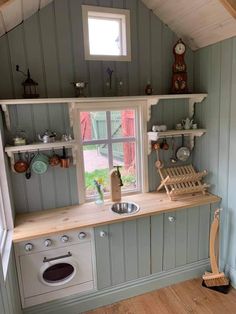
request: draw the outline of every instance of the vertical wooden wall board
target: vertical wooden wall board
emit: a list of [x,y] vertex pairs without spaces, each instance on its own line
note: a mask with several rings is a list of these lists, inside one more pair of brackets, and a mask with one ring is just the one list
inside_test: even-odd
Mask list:
[[213,182],[211,187],[211,191],[216,194],[218,193],[218,178],[217,174],[219,162],[219,156],[217,152],[219,151],[219,122],[220,116],[219,118],[220,102],[219,103],[220,95],[220,67],[215,65],[220,63],[220,45],[215,45],[217,46],[211,47],[211,53],[210,66],[211,70],[209,91],[211,100],[208,104],[210,111],[208,118],[207,125],[207,132],[209,141],[208,144],[209,155],[208,156],[209,162],[208,166],[209,174],[207,177],[206,181]]
[[164,214],[159,214],[161,215],[156,215],[151,217],[151,273],[157,273],[162,271],[163,269],[163,220]]
[[124,257],[124,251],[123,230],[123,224],[121,223],[117,223],[109,226],[109,237],[110,243],[111,265],[111,275],[112,285],[116,285],[125,281]]
[[105,237],[101,238],[100,235],[100,231],[104,231],[108,233],[109,232],[108,227],[109,226],[101,226],[103,227],[99,227],[95,228],[95,238],[96,256],[97,278],[97,283],[98,289],[102,289],[111,286],[111,272],[109,242],[109,234]]
[[143,277],[149,275],[150,275],[150,217],[146,217],[137,220],[137,232],[138,252],[138,273],[139,277]]
[[11,176],[12,190],[14,197],[13,202],[14,200],[14,206],[17,213],[21,213],[30,211],[28,204],[28,200],[26,195],[26,191],[25,180],[23,174],[18,174],[11,171]]
[[221,47],[221,84],[220,88],[221,92],[220,106],[219,119],[219,156],[218,179],[218,193],[223,196],[222,201],[222,205],[223,211],[220,216],[221,218],[221,233],[220,231],[221,239],[221,260],[225,260],[228,253],[229,232],[228,225],[229,227],[228,211],[228,190],[229,162],[228,164],[229,156],[230,126],[229,121],[230,121],[231,107],[233,100],[231,102],[232,76],[232,69],[233,47],[233,40],[227,40],[222,42]]
[[199,209],[199,236],[198,240],[199,244],[198,259],[199,260],[208,258],[209,254],[209,235],[210,229],[209,231],[210,221],[210,216],[211,214],[210,209],[210,205],[206,205],[204,206],[200,206]]
[[22,82],[25,80],[25,77],[20,73],[16,71],[16,64],[20,65],[20,69],[26,73],[28,65],[25,53],[24,41],[23,34],[23,27],[24,26],[20,25],[19,26],[15,28],[11,31],[8,34],[9,50],[10,48],[11,64],[12,68],[11,68],[13,80],[14,88],[14,93],[16,98],[22,98],[23,92]]
[[68,97],[72,95],[74,91],[73,85],[70,83],[73,81],[72,54],[71,31],[70,27],[68,1],[64,0],[65,1],[55,1],[55,7],[54,5],[55,15],[56,41],[58,52],[58,60],[60,77],[62,92],[62,97]]
[[130,17],[131,39],[131,55],[132,61],[128,63],[128,76],[129,94],[132,95],[139,95],[140,78],[139,77],[139,60],[138,41],[140,37],[139,38],[138,27],[138,22],[137,18],[138,14],[138,3],[137,1],[129,0],[125,0],[125,8],[130,10]]
[[139,63],[138,65],[140,78],[139,83],[139,92],[140,94],[144,94],[145,87],[147,83],[147,82],[151,80],[151,75],[150,71],[151,67],[150,60],[151,55],[150,50],[150,11],[141,1],[138,1],[138,33],[139,35],[138,40]]
[[150,30],[151,34],[150,42],[151,48],[151,82],[153,89],[153,94],[161,94],[162,76],[162,48],[161,50],[162,42],[162,23],[155,15],[151,14],[150,16],[151,22]]
[[39,94],[42,98],[47,96],[45,84],[44,70],[42,57],[43,59],[42,53],[41,40],[40,36],[39,23],[39,18],[38,13],[26,20],[24,24],[23,23],[24,41],[25,48],[27,55],[28,66],[32,77],[38,84],[38,90]]
[[172,68],[172,65],[174,61],[172,50],[173,50],[173,37],[174,37],[173,33],[169,28],[169,27],[163,24],[162,29],[162,68],[163,66],[162,73],[162,93],[165,94],[169,94],[171,89]]
[[136,224],[136,220],[131,220],[133,221],[126,221],[123,223],[124,233],[124,254],[125,274],[125,281],[137,279],[138,277],[138,272],[137,251],[137,239],[136,234],[137,236]]
[[188,209],[188,232],[187,251],[187,263],[189,263],[194,262],[198,260],[198,249],[199,245],[198,241],[199,237],[199,208],[197,207],[193,208]]
[[236,152],[235,154],[236,145],[235,141],[236,111],[235,107],[236,99],[236,41],[234,37],[231,41],[232,48],[231,75],[231,88],[230,99],[231,103],[229,120],[230,126],[230,131],[229,154],[229,161],[228,184],[228,211],[223,210],[223,214],[227,217],[226,224],[224,225],[226,235],[228,232],[228,246],[226,241],[224,242],[228,247],[227,263],[235,270],[236,269],[235,254],[236,254],[235,245],[236,228],[234,223],[236,218],[236,213],[235,208],[236,204],[235,191],[235,184],[236,180],[235,179],[236,175],[235,158]]
[[54,170],[55,172],[55,181],[56,199],[56,203],[57,201],[56,207],[62,206],[66,206],[69,204],[71,204],[70,194],[69,177],[69,169],[62,168],[60,167],[56,167],[58,168]]
[[56,43],[55,22],[54,9],[53,2],[39,12],[41,40],[42,49],[43,57],[43,65],[45,69],[45,77],[47,93],[47,97],[61,97],[61,89],[59,77],[58,53]]
[[175,245],[175,231],[176,227],[175,222],[170,222],[168,218],[169,216],[173,216],[175,219],[176,215],[175,212],[170,212],[172,213],[168,213],[164,214],[164,242],[163,261],[163,270],[167,270],[171,269],[175,267],[175,258],[176,254]]
[[175,246],[176,248],[175,267],[178,267],[186,264],[187,260],[187,209],[183,209],[185,210],[178,211],[176,212],[176,216],[175,229],[176,227],[175,234]]
[[[70,22],[72,42],[72,50],[73,48],[72,60],[74,75],[73,81],[77,81],[81,80],[89,82],[88,71],[88,66],[87,61],[85,61],[84,55],[83,34],[83,30],[81,20],[82,22],[82,12],[81,5],[85,3],[84,2],[83,0],[70,0],[69,2],[70,14]],[[89,85],[88,88],[89,90]]]
[[73,166],[71,165],[69,169],[69,175],[70,193],[71,193],[70,198],[71,205],[75,205],[79,203],[78,194],[78,185],[77,181],[76,170],[75,166]]
[[4,79],[2,79],[2,81],[0,85],[0,92],[1,98],[5,99],[7,98],[11,98],[13,93],[14,93],[13,86],[12,76],[11,61],[9,53],[8,37],[5,35],[1,38],[0,43],[0,61],[1,59],[0,66],[0,73],[4,73]]

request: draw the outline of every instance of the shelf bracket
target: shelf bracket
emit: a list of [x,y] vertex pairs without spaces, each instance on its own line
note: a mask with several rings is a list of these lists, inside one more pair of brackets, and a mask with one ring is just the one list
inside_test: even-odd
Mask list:
[[151,106],[154,105],[158,104],[159,100],[160,99],[156,97],[153,99],[154,98],[148,99],[147,100],[147,121],[148,123],[151,117]]
[[1,107],[4,114],[6,126],[8,131],[9,129],[10,131],[10,116],[8,108],[8,106],[4,104],[1,104]]
[[195,104],[198,103],[202,102],[206,97],[207,96],[197,96],[199,97],[194,97],[189,99],[189,117],[191,120],[194,116],[195,112]]

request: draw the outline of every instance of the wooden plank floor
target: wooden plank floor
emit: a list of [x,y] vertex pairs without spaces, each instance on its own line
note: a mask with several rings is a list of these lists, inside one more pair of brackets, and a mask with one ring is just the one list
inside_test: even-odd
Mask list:
[[88,314],[183,314],[188,313],[195,314],[193,313],[202,314],[236,314],[236,291],[232,288],[227,295],[206,289],[201,286],[201,279],[194,279],[177,284],[151,292],[100,308],[85,313]]

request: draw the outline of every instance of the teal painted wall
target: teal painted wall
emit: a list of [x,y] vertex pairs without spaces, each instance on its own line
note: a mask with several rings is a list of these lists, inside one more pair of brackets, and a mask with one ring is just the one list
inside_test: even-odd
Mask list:
[[194,82],[196,91],[208,92],[208,96],[205,102],[201,105],[197,106],[197,119],[202,126],[207,128],[207,133],[197,145],[195,150],[194,161],[199,168],[207,168],[210,172],[208,179],[212,185],[211,191],[222,197],[222,203],[223,211],[221,215],[221,261],[222,267],[226,265],[226,270],[231,272],[231,276],[234,286],[236,286],[236,229],[235,225],[236,217],[236,197],[235,193],[236,179],[236,166],[235,162],[236,158],[236,37],[235,37],[202,49],[194,53]]
[[[124,89],[123,94],[130,95],[144,94],[144,88],[148,80],[151,80],[155,93],[168,93],[170,89],[173,57],[172,49],[177,37],[149,10],[139,0],[85,0],[57,0],[1,38],[0,43],[0,72],[4,78],[0,83],[0,98],[22,98],[22,79],[24,77],[15,71],[16,64],[20,64],[22,69],[30,68],[33,77],[39,84],[39,92],[41,97],[63,97],[74,96],[73,86],[69,83],[82,79],[89,82],[88,92],[90,96],[101,96],[106,95],[106,70],[108,66],[114,69],[114,74],[117,79],[122,79],[124,83]],[[85,61],[83,53],[83,41],[81,17],[81,4],[90,4],[131,9],[131,19],[132,62],[107,62]],[[50,169],[45,175],[39,176],[33,175],[31,180],[25,180],[25,176],[11,173],[15,206],[17,212],[27,212],[70,205],[78,203],[75,167],[68,169]],[[66,106],[60,105],[22,105],[11,107],[12,131],[7,133],[7,139],[11,138],[17,127],[23,128],[27,133],[30,140],[36,139],[38,133],[48,128],[63,133],[70,131],[67,110]],[[165,103],[161,103],[153,109],[152,119],[149,125],[150,129],[152,123],[166,123],[172,127],[178,120],[186,116],[186,107],[181,100]],[[154,190],[158,183],[158,176],[154,167],[156,157],[154,153],[149,157],[150,179],[150,189]],[[188,50],[186,58],[188,67],[190,89],[192,88],[193,74],[193,53]],[[168,161],[169,157],[168,153],[162,158]]]

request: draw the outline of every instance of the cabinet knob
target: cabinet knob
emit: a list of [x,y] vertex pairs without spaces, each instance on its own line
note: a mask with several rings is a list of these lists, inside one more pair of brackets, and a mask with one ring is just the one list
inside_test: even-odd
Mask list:
[[65,235],[64,234],[61,238],[61,242],[63,243],[67,243],[69,240],[69,236]]
[[99,234],[100,236],[102,238],[107,236],[107,232],[102,230],[102,232],[101,230]]
[[29,252],[33,250],[33,244],[32,243],[29,243],[25,244],[25,251],[28,252]]
[[169,222],[173,223],[174,221],[175,223],[176,219],[174,216],[169,216],[168,218]]
[[85,232],[81,232],[78,234],[78,238],[82,240],[83,239],[85,239],[87,235],[86,234]]
[[50,239],[46,239],[44,242],[44,246],[46,247],[50,247],[52,244],[52,240]]

